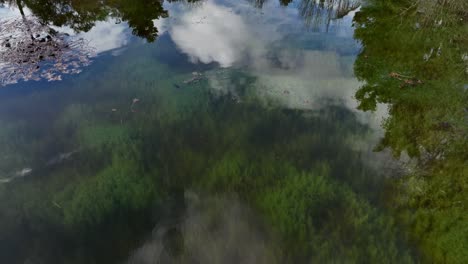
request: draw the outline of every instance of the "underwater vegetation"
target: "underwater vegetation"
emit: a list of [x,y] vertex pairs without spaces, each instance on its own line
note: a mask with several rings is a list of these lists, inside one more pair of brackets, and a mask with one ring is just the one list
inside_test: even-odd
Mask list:
[[[330,106],[320,110],[289,110],[276,107],[274,102],[259,101],[252,94],[242,94],[242,101],[234,100],[229,93],[220,94],[206,87],[206,79],[183,89],[176,89],[172,84],[188,78],[184,72],[171,78],[163,78],[170,69],[151,60],[141,60],[139,67],[158,74],[147,75],[144,71],[130,72],[126,76],[135,89],[125,89],[128,84],[122,81],[96,82],[80,89],[55,89],[24,97],[13,97],[4,103],[5,108],[15,105],[22,109],[17,100],[49,101],[52,95],[63,98],[44,112],[40,127],[34,123],[36,137],[27,136],[28,129],[16,131],[18,137],[26,137],[19,144],[29,148],[14,148],[16,153],[44,153],[29,156],[28,161],[17,165],[34,164],[32,175],[0,185],[1,228],[0,239],[1,257],[15,263],[28,259],[45,261],[49,263],[98,263],[104,260],[124,261],[145,239],[145,235],[160,221],[183,213],[187,207],[184,197],[189,190],[206,196],[235,195],[240,202],[255,212],[262,227],[274,238],[265,249],[265,254],[275,256],[281,263],[312,260],[321,261],[329,260],[359,262],[364,260],[411,261],[411,252],[407,251],[392,218],[385,211],[377,208],[385,182],[384,174],[363,162],[363,156],[350,145],[350,140],[364,136],[370,128],[358,122],[354,114],[340,106]],[[9,123],[18,125],[34,117],[20,110],[9,116]],[[136,65],[130,63],[109,68],[102,75],[115,76]],[[187,242],[185,251],[183,244],[175,258],[184,261],[192,244]],[[48,166],[44,165],[54,153],[70,153]],[[1,137],[6,142],[11,133]],[[115,254],[115,248],[121,248],[121,253]],[[254,76],[247,82],[256,83]],[[57,248],[63,253],[56,255]]]
[[[1,91],[0,120],[0,260],[10,263],[194,263],[303,263],[468,263],[467,168],[467,30],[466,23],[468,6],[462,1],[396,1],[368,0],[354,16],[355,36],[362,46],[354,65],[355,76],[362,82],[355,95],[361,111],[374,111],[381,102],[389,106],[389,114],[382,125],[384,135],[371,155],[373,128],[359,119],[355,111],[320,98],[321,107],[310,109],[286,108],[273,98],[259,98],[258,76],[247,70],[234,67],[220,70],[213,64],[201,65],[173,62],[154,46],[138,43],[117,58],[109,56],[96,61],[90,70],[41,90],[25,87],[19,92]],[[128,23],[134,34],[152,43],[159,33],[152,20],[169,15],[160,1],[23,1],[15,2],[26,5],[43,23],[71,27],[77,31],[87,31],[97,22],[111,17]],[[340,18],[360,5],[353,1],[305,1],[281,1],[282,5],[296,4],[303,18],[313,24]],[[318,52],[325,44],[307,40],[317,37],[315,32],[302,40],[292,40],[287,43]],[[351,60],[356,47],[345,48],[352,40],[332,46],[330,53]],[[375,165],[392,157],[407,161],[402,172],[397,166],[386,168]],[[260,9],[265,1],[251,1]],[[291,79],[285,78],[286,85],[294,85]],[[280,95],[285,96],[291,92],[281,90]]]

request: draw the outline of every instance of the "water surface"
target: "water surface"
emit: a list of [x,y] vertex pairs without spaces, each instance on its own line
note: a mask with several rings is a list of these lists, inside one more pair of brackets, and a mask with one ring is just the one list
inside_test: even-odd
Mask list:
[[[393,159],[389,151],[373,152],[385,132],[382,123],[389,115],[389,106],[385,100],[376,101],[372,112],[361,111],[364,98],[358,97],[367,80],[355,78],[354,68],[366,49],[355,35],[353,21],[361,3],[346,1],[235,1],[221,0],[199,1],[121,1],[80,3],[43,0],[6,3],[0,7],[2,49],[0,103],[0,258],[4,263],[311,263],[413,262],[419,256],[388,208],[389,181],[404,174],[400,159]],[[7,28],[16,23],[25,27]]]

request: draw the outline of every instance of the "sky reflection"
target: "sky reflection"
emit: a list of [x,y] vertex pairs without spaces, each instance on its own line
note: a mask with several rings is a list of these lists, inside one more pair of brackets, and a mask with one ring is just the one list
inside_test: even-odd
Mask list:
[[[355,11],[345,16],[340,20],[331,20],[328,31],[305,31],[305,26],[298,9],[294,6],[278,8],[279,3],[272,1],[264,3],[262,9],[252,9],[249,3],[231,5],[229,1],[220,1],[210,0],[195,5],[171,4],[166,6],[172,16],[178,19],[167,18],[154,21],[161,33],[169,34],[179,51],[187,55],[193,63],[216,63],[223,68],[242,71],[255,78],[254,83],[247,84],[258,97],[275,102],[287,108],[310,110],[319,109],[330,104],[343,105],[358,115],[360,120],[376,129],[380,129],[380,124],[387,112],[385,106],[379,106],[377,115],[362,113],[356,109],[357,103],[353,96],[361,84],[354,76],[352,69],[355,57],[359,51],[361,45],[353,39],[352,21]],[[240,89],[238,81],[224,74],[208,74],[209,82],[214,91],[237,94],[236,89]],[[309,43],[314,43],[315,46],[308,47]],[[291,44],[291,39],[297,40]]]

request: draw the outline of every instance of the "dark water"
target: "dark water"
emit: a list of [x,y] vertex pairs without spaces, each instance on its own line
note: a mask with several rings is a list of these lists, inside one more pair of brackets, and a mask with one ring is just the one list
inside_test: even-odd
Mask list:
[[[390,48],[380,36],[392,37],[385,20],[379,21],[383,6],[347,1],[139,1],[85,2],[43,0],[7,2],[0,6],[0,75],[3,86],[0,90],[0,263],[390,263],[429,261],[453,263],[464,259],[465,232],[466,168],[466,138],[463,108],[466,104],[466,93],[463,61],[429,67],[414,63],[402,66],[405,56]],[[424,210],[412,217],[406,212],[419,210],[418,199],[434,185],[444,186],[419,177],[432,169],[417,173],[426,152],[431,154],[440,148],[440,137],[447,139],[446,162],[436,166],[460,182],[448,184],[461,194],[454,199],[461,203],[441,215],[455,220],[441,233],[420,225]],[[407,94],[400,98],[383,88],[391,85],[402,91],[408,87],[430,87],[422,94]],[[441,90],[443,81],[455,89],[433,98],[432,92]],[[399,110],[420,118],[399,120]],[[444,68],[443,74],[461,72],[442,80],[437,67]],[[408,54],[417,53],[414,48],[426,49],[425,45],[415,42]],[[446,112],[428,112],[428,104]],[[425,234],[429,237],[429,243],[414,238]],[[387,58],[385,51],[396,56],[397,63]],[[410,75],[420,69],[429,75]],[[440,249],[440,256],[425,253]],[[453,49],[449,54],[462,59]]]

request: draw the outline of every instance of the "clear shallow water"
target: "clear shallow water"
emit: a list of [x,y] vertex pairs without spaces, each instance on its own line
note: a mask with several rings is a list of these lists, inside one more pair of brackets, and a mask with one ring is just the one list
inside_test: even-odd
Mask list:
[[[359,262],[410,262],[414,256],[402,237],[398,227],[384,207],[387,179],[399,174],[400,169],[387,153],[372,151],[383,134],[381,122],[388,115],[386,105],[380,105],[374,113],[362,113],[354,96],[363,83],[354,78],[353,67],[362,46],[353,38],[354,30],[352,23],[356,10],[340,15],[334,13],[337,9],[322,9],[305,1],[294,1],[287,6],[275,1],[258,2],[238,1],[201,1],[193,2],[136,3],[124,5],[110,16],[98,16],[86,32],[72,30],[76,23],[51,26],[68,41],[84,39],[89,58],[91,63],[78,66],[80,73],[55,72],[55,82],[40,73],[38,79],[9,84],[0,89],[0,195],[1,215],[0,258],[8,263],[260,263]],[[18,9],[6,5],[0,11],[3,19],[22,19]],[[36,20],[34,8],[24,10],[29,20]],[[50,67],[40,63],[41,70]]]

